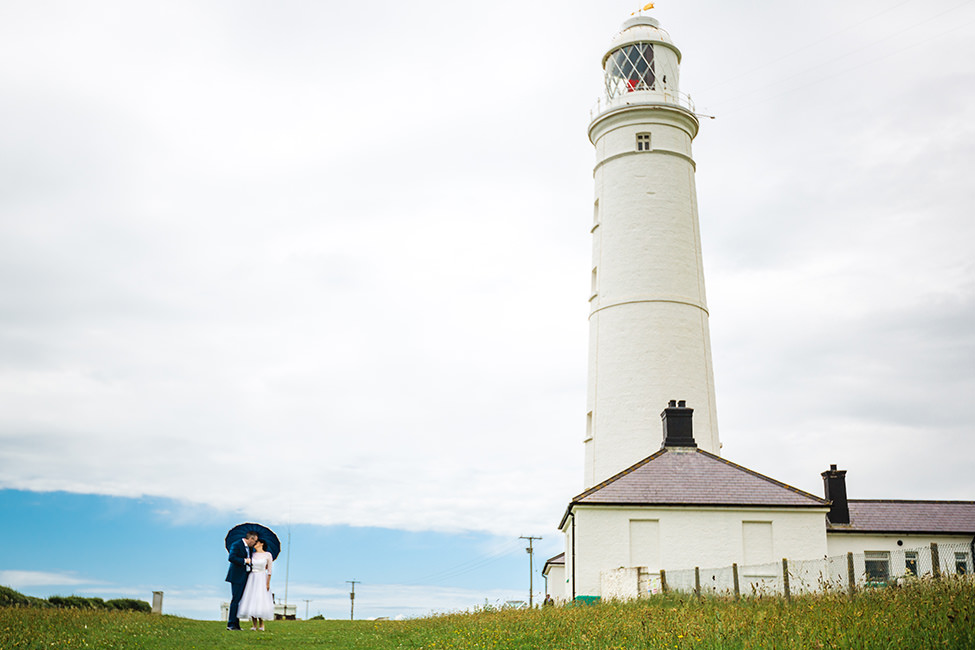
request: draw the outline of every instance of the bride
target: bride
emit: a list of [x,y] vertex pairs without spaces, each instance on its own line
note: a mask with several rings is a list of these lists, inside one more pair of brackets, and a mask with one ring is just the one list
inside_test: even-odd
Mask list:
[[254,544],[251,560],[251,568],[240,603],[238,611],[239,618],[251,618],[252,624],[252,630],[264,631],[264,620],[273,619],[274,615],[273,597],[270,591],[270,585],[272,561],[272,554],[266,551],[266,543],[259,538]]

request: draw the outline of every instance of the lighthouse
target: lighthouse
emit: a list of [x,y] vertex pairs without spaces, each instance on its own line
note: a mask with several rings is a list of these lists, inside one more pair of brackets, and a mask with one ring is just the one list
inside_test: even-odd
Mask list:
[[[975,512],[973,502],[847,500],[843,469],[824,471],[825,499],[720,457],[691,142],[700,126],[692,105],[679,89],[680,52],[656,20],[642,15],[626,21],[603,58],[605,91],[589,125],[589,137],[596,149],[587,431],[584,490],[570,499],[558,526],[566,541],[563,552],[545,561],[543,571],[552,594],[561,601],[644,598],[660,589],[700,592],[699,567],[714,567],[707,589],[716,594],[769,589],[769,570],[783,558],[782,586],[800,565],[802,589],[835,584],[835,571],[859,554],[867,581],[886,581],[893,575],[919,574],[919,558],[930,556],[929,567],[953,556],[955,571],[970,573]],[[864,571],[851,567],[839,582],[864,581]]]
[[585,488],[595,485],[661,449],[661,413],[671,400],[683,400],[693,411],[694,437],[699,448],[720,455],[695,179],[691,145],[700,125],[688,96],[679,90],[680,51],[655,19],[641,14],[626,21],[602,59],[606,91],[597,104],[588,132],[595,149],[592,261],[589,319],[590,325],[585,453]]

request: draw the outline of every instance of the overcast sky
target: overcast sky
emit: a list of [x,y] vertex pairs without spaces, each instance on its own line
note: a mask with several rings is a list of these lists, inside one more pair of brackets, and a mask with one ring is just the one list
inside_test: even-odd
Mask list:
[[[585,133],[601,84],[600,56],[638,2],[467,3],[422,0],[388,5],[327,2],[7,2],[0,11],[0,488],[171,499],[276,523],[368,526],[452,533],[553,534],[569,498],[582,490],[593,151]],[[819,495],[830,462],[847,469],[850,498],[975,499],[975,269],[971,258],[975,236],[975,67],[972,63],[973,1],[733,2],[661,0],[653,12],[683,52],[681,82],[704,117],[694,146],[721,441],[727,459]]]

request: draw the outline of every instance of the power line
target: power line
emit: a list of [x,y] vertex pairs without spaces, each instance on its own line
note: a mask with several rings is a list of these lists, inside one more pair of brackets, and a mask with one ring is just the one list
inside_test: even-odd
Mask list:
[[491,564],[506,556],[511,555],[518,544],[518,540],[511,540],[508,544],[497,550],[450,567],[421,576],[402,584],[409,586],[423,584],[436,584],[444,580],[475,571]]

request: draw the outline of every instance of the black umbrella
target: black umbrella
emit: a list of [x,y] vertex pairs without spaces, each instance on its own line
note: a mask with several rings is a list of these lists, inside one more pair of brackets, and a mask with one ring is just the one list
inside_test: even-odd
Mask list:
[[248,532],[256,532],[259,538],[265,542],[265,549],[271,553],[273,559],[277,559],[281,549],[281,544],[276,534],[270,529],[260,524],[247,522],[239,524],[228,531],[225,541],[225,548],[229,551],[230,547],[235,541],[244,538]]

